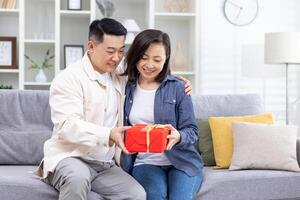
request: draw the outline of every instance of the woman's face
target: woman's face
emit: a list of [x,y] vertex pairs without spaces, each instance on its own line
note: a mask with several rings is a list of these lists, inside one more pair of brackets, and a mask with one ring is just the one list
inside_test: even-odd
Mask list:
[[166,54],[165,47],[160,43],[154,43],[152,44],[151,44],[137,64],[137,68],[140,74],[139,79],[145,80],[148,81],[155,81],[155,79],[159,74],[162,70],[165,62],[166,60]]

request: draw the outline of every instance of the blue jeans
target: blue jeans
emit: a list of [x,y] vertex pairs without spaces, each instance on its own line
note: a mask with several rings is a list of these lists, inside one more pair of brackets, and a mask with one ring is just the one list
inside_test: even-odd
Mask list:
[[144,188],[147,194],[147,200],[165,200],[167,199],[172,200],[193,200],[197,193],[201,185],[203,178],[202,173],[198,175],[194,176],[188,176],[184,171],[179,170],[172,166],[159,166],[143,164],[144,165],[139,165],[134,167],[132,172],[133,176]]

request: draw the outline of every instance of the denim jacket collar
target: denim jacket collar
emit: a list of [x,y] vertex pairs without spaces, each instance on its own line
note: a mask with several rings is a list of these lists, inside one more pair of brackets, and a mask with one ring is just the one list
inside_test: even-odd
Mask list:
[[[165,83],[167,81],[172,81],[178,79],[176,77],[171,75],[167,75],[162,82],[163,83]],[[137,84],[133,82],[128,82],[127,84],[130,90],[135,89]],[[161,85],[163,85],[162,83]]]

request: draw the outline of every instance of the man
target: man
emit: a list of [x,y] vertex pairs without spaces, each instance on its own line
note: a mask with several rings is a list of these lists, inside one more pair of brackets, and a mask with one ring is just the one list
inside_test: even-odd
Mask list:
[[[89,30],[89,40],[87,44],[87,52],[81,60],[69,66],[56,77],[51,84],[49,101],[51,109],[51,117],[54,124],[53,136],[44,144],[44,159],[39,172],[46,182],[56,188],[59,192],[59,200],[82,200],[87,199],[88,194],[91,190],[104,199],[133,199],[142,200],[147,198],[144,189],[129,175],[116,165],[113,159],[114,155],[117,162],[120,156],[115,151],[116,146],[126,153],[128,153],[123,141],[123,131],[127,128],[122,126],[123,122],[123,114],[124,92],[126,80],[124,77],[118,75],[115,71],[123,57],[125,45],[124,44],[127,31],[120,23],[112,19],[106,18],[100,20],[96,20],[91,23]],[[189,82],[187,85],[187,94],[190,91]]]
[[88,194],[91,190],[99,194],[102,198],[109,199],[146,199],[145,191],[135,180],[114,163],[113,158],[115,151],[115,146],[120,147],[125,153],[128,152],[123,144],[122,133],[127,127],[122,127],[123,117],[123,110],[124,88],[125,80],[123,80],[114,72],[123,57],[124,51],[124,42],[127,31],[120,23],[112,19],[105,18],[101,20],[96,20],[91,23],[89,32],[88,51],[81,60],[69,66],[56,77],[51,84],[49,101],[51,109],[51,117],[54,124],[53,137],[45,142],[44,149],[43,171],[42,175],[45,180],[59,191],[59,199],[68,200],[86,200]]

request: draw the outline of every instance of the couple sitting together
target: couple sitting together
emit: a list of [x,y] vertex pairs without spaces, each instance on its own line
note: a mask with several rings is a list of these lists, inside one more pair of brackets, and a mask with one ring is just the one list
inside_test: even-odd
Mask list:
[[[51,84],[49,101],[51,110],[51,118],[54,124],[53,135],[44,145],[44,158],[40,166],[39,171],[43,181],[51,185],[59,191],[59,200],[86,200],[90,191],[97,193],[101,199],[138,199],[161,200],[165,199],[192,200],[196,195],[202,183],[202,160],[196,148],[198,137],[198,129],[195,118],[191,98],[188,94],[191,89],[189,82],[184,79],[186,83],[171,75],[169,64],[171,51],[169,35],[159,30],[149,29],[141,32],[137,35],[130,47],[125,59],[125,70],[118,66],[123,57],[125,47],[124,43],[127,31],[120,23],[112,19],[105,18],[91,22],[89,30],[89,39],[87,45],[87,51],[81,60],[69,66],[56,77]],[[136,124],[164,124],[170,129],[166,151],[162,153],[129,153],[124,144],[124,131],[130,126]],[[122,149],[121,155],[117,149]]]

